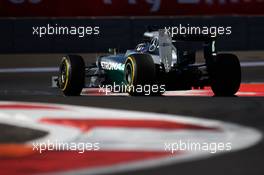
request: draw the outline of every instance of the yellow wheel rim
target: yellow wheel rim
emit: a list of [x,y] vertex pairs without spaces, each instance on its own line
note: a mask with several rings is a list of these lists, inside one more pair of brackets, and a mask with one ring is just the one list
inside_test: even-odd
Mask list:
[[131,63],[132,69],[132,77],[131,84],[129,85],[133,85],[134,81],[135,71],[134,61],[133,61],[132,57],[128,57],[127,61],[128,59]]
[[65,63],[66,69],[66,74],[65,81],[64,85],[62,89],[63,91],[67,88],[69,79],[69,66],[70,68],[69,63],[68,61],[65,57],[62,62],[63,63]]

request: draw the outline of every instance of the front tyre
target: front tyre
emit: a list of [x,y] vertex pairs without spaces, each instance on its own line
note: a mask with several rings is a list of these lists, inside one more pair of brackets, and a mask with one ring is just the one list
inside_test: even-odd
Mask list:
[[127,91],[130,95],[135,96],[152,95],[160,95],[161,93],[158,85],[154,84],[156,77],[156,70],[154,62],[151,56],[146,54],[135,54],[129,56],[126,61],[125,66],[124,75],[125,73],[125,80],[127,87]]
[[84,86],[85,74],[85,65],[84,61],[82,57],[77,55],[68,55],[64,57],[63,57],[60,64],[59,72],[58,85],[59,87],[62,91],[64,95],[69,96],[79,96]]
[[236,94],[236,93],[239,89],[241,81],[241,69],[240,65],[239,60],[236,55],[230,54],[218,54],[210,70],[211,87],[216,97],[217,96],[232,96]]

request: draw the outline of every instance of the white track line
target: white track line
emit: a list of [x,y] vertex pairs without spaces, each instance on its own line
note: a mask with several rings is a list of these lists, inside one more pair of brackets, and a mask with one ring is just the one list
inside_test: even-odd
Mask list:
[[30,67],[32,68],[28,67],[23,67],[25,68],[2,68],[0,69],[0,73],[39,73],[54,72],[58,72],[59,70],[59,68],[57,67]]
[[[51,73],[60,71],[58,67],[24,67],[22,68],[0,68],[0,73],[46,73],[50,72]],[[264,66],[264,61],[258,61],[256,62],[242,62],[240,63],[241,67],[260,67]]]
[[[173,154],[162,157],[152,157],[148,159],[126,160],[115,164],[103,165],[103,161],[97,163],[101,166],[86,167],[65,170],[61,169],[56,172],[51,171],[43,174],[71,175],[80,174],[90,175],[99,174],[113,174],[151,168],[172,165],[189,161],[196,161],[232,151],[237,151],[248,148],[257,144],[262,140],[262,133],[256,129],[220,121],[169,114],[161,114],[142,112],[137,112],[120,110],[86,107],[66,105],[35,103],[13,102],[8,102],[0,101],[1,105],[27,105],[29,106],[34,105],[58,107],[59,110],[53,110],[39,109],[35,110],[23,109],[6,109],[0,111],[0,122],[6,124],[15,123],[16,126],[24,127],[28,127],[33,129],[38,128],[45,131],[49,131],[49,135],[43,138],[27,142],[28,146],[34,143],[42,143],[46,144],[53,143],[73,143],[77,144],[81,143],[96,142],[100,143],[100,151],[119,151],[119,155],[124,151],[157,151],[162,152],[166,151],[164,147],[164,142],[175,143],[179,140],[201,144],[206,143],[219,145],[223,143],[231,143],[233,147],[229,150],[219,149],[210,146],[209,150],[205,151],[197,149],[197,151],[186,148],[185,154]],[[52,120],[57,119],[71,119],[80,120],[84,119],[119,120],[141,120],[147,123],[154,120],[157,122],[168,122],[172,124],[178,124],[176,123],[195,125],[203,127],[220,129],[213,132],[209,130],[193,130],[189,128],[178,130],[165,130],[157,128],[151,128],[143,127],[139,128],[115,127],[104,127],[102,126],[93,128],[87,132],[78,129],[71,126],[50,124],[40,122],[43,116],[49,116],[44,118]],[[210,149],[215,149],[218,151],[214,154],[208,152]],[[132,133],[128,140],[127,136]]]
[[240,63],[241,67],[259,67],[264,66],[264,61],[256,61],[252,62],[248,61],[250,62],[242,62]]

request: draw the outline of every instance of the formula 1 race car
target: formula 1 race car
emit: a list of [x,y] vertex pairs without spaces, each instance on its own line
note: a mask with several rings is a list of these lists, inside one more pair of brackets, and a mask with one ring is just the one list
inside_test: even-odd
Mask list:
[[[173,90],[189,90],[193,88],[202,88],[206,86],[211,86],[215,96],[233,96],[239,89],[241,81],[241,70],[239,60],[234,54],[217,54],[215,47],[215,38],[207,35],[179,35],[171,37],[163,28],[156,31],[146,32],[144,35],[145,41],[137,45],[135,49],[129,50],[124,54],[118,54],[114,53],[104,56],[99,56],[94,64],[85,65],[83,58],[77,55],[68,55],[62,58],[58,79],[58,86],[66,96],[72,96],[79,95],[84,87],[88,88],[99,87],[110,87],[111,91],[116,92],[126,92],[132,95],[160,95],[166,91]],[[203,49],[203,57],[205,61],[202,63],[196,63],[196,52]]]

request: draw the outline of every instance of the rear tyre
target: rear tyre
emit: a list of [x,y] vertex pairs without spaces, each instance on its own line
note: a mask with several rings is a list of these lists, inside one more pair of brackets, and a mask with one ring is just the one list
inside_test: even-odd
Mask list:
[[210,73],[211,85],[211,87],[216,97],[217,96],[232,96],[236,94],[236,93],[239,89],[241,81],[241,69],[240,65],[239,60],[236,55],[230,54],[218,54],[213,64],[211,65],[209,73]]
[[135,96],[152,95],[160,95],[161,93],[158,85],[154,84],[156,76],[156,74],[155,65],[151,56],[146,54],[133,54],[135,55],[130,55],[127,59],[125,65],[125,79],[127,87],[127,91],[130,95]]
[[58,83],[59,87],[62,91],[64,95],[69,96],[79,96],[84,86],[85,72],[85,65],[84,61],[82,57],[77,55],[66,55],[68,56],[63,57],[61,62],[60,65]]

